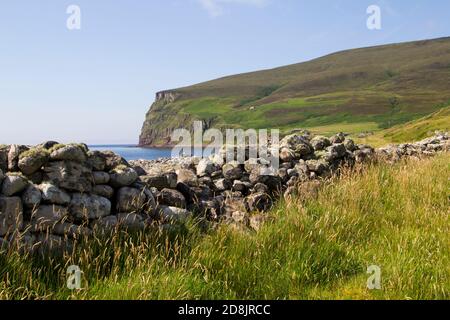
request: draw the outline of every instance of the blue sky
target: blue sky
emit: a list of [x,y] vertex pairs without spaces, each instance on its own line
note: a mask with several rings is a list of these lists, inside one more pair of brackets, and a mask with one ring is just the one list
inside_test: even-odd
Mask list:
[[[0,0],[0,143],[18,143],[33,144],[50,139],[65,142],[80,141],[92,144],[103,143],[136,143],[144,117],[157,91],[185,86],[226,75],[274,67],[307,60],[340,50],[389,43],[450,36],[450,1],[402,0],[361,0],[355,1],[339,0],[94,0]],[[367,7],[373,3],[381,8],[382,30],[367,30]],[[69,31],[66,26],[67,7],[73,4],[81,8],[81,29]]]

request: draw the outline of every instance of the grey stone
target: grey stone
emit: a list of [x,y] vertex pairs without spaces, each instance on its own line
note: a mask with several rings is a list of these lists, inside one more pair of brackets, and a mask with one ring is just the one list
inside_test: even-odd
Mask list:
[[323,150],[328,147],[331,146],[331,143],[329,139],[323,136],[315,136],[311,141],[311,145],[312,145],[315,151],[319,151]]
[[46,202],[51,204],[62,205],[67,205],[70,203],[71,199],[70,195],[57,187],[57,186],[54,185],[49,183],[45,183],[38,186],[42,193],[42,200]]
[[207,176],[205,175],[210,175],[214,172],[215,172],[217,168],[215,164],[215,163],[208,159],[201,159],[198,165],[197,166],[197,175],[200,177]]
[[272,205],[272,201],[270,197],[269,197],[267,193],[255,193],[250,195],[246,198],[246,202],[248,207],[250,211],[266,211],[270,209]]
[[[19,157],[18,166],[21,172],[26,175],[31,175],[40,169],[47,162],[48,158],[48,152],[41,149],[36,148],[29,151],[26,156],[23,154]],[[35,151],[31,153],[30,151]]]
[[231,163],[227,163],[222,167],[223,175],[226,179],[228,179],[232,181],[241,179],[243,175],[243,171],[240,164],[236,162],[229,162]]
[[56,161],[72,161],[80,163],[84,163],[87,159],[87,155],[83,149],[79,146],[75,145],[65,145],[51,152],[50,157],[51,160]]
[[137,189],[127,187],[123,187],[118,190],[117,195],[117,212],[126,213],[138,212],[143,210],[146,201],[146,197],[144,193]]
[[29,183],[27,179],[20,175],[12,174],[7,174],[3,181],[1,192],[4,195],[8,197],[15,195],[21,192],[27,187]]
[[18,197],[0,197],[0,237],[13,233],[21,229],[23,225],[23,208],[21,199]]
[[91,192],[93,186],[92,171],[85,166],[76,162],[70,161],[58,161],[56,162],[49,162],[44,168],[44,180],[51,182],[55,185],[59,187],[70,191],[79,192]]
[[91,227],[94,232],[109,232],[115,229],[118,224],[118,220],[117,216],[107,216],[102,218],[94,220],[91,223]]
[[224,179],[220,179],[214,182],[215,187],[217,191],[223,191],[228,190],[232,188],[232,184],[228,179],[222,178]]
[[181,208],[185,208],[186,206],[186,200],[182,193],[176,190],[168,189],[163,189],[158,196],[157,199],[158,204]]
[[17,171],[19,170],[18,165],[20,154],[30,149],[26,146],[22,145],[16,145],[14,144],[10,146],[8,154],[8,170],[11,171]]
[[112,198],[114,194],[114,190],[111,186],[107,185],[97,185],[92,189],[92,193],[96,195],[110,199]]
[[138,175],[134,169],[130,167],[120,166],[119,166],[112,171],[110,175],[110,185],[115,188],[117,188],[129,186],[133,184],[138,179]]
[[42,199],[41,191],[34,185],[30,184],[25,190],[22,195],[22,201],[24,206],[28,208],[33,208],[40,204],[40,203]]
[[93,178],[94,184],[99,185],[103,185],[108,184],[110,180],[110,176],[108,173],[101,171],[94,171],[93,174]]
[[119,213],[120,214],[117,214],[118,225],[130,231],[141,231],[145,229],[146,225],[143,218],[140,215],[132,213]]
[[68,208],[62,206],[56,205],[41,205],[33,211],[31,216],[33,222],[40,224],[53,224],[62,221],[68,217],[69,213]]
[[177,175],[174,173],[165,173],[163,174],[156,174],[141,176],[140,179],[143,183],[144,182],[147,187],[151,188],[153,187],[159,189],[157,190],[161,190],[165,188],[176,188],[177,182]]
[[157,211],[158,214],[162,221],[166,223],[181,223],[186,222],[186,221],[191,215],[191,213],[187,210],[175,207],[165,206],[158,206]]
[[198,186],[198,184],[199,184],[197,175],[191,170],[185,169],[179,169],[177,172],[177,182],[180,183],[184,183],[190,186]]
[[106,198],[95,195],[90,195],[76,193],[72,195],[72,199],[69,208],[71,215],[77,219],[96,219],[110,215],[111,211],[111,202]]

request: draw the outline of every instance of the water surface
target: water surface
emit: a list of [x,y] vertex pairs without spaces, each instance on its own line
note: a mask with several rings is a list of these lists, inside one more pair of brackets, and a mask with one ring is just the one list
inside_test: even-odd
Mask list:
[[104,151],[108,150],[120,155],[127,160],[137,160],[141,159],[148,160],[153,160],[161,158],[167,158],[171,157],[171,148],[143,148],[132,145],[93,145],[88,147],[91,150]]

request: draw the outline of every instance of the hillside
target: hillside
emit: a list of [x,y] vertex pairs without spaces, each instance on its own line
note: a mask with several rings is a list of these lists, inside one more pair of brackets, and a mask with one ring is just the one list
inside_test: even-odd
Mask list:
[[385,129],[423,117],[436,111],[450,100],[450,37],[437,39],[350,50],[336,53],[310,61],[274,69],[226,77],[192,86],[158,93],[155,102],[147,113],[140,138],[140,145],[163,145],[170,144],[170,134],[174,128],[190,128],[193,120],[203,120],[206,127],[277,128],[287,131],[298,128],[305,128],[327,134],[338,131],[353,133]]

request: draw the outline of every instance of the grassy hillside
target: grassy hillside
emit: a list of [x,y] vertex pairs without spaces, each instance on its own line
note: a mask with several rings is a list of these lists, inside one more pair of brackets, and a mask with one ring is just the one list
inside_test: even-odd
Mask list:
[[[149,145],[167,143],[172,129],[183,127],[190,127],[192,120],[204,120],[207,125],[218,127],[267,128],[279,128],[285,131],[298,128],[306,128],[324,133],[330,133],[343,130],[352,133],[381,130],[419,118],[434,112],[450,100],[450,38],[439,39],[358,49],[340,52],[307,62],[274,69],[227,77],[184,88],[164,92],[153,105],[148,113],[142,130],[141,143]],[[164,97],[171,95],[170,99]]]
[[437,130],[450,132],[450,106],[448,106],[439,110],[432,114],[422,118],[400,125],[395,126],[389,129],[383,130],[372,136],[362,139],[354,138],[358,142],[368,144],[375,146],[381,146],[386,145],[389,143],[401,143],[413,141],[418,141],[434,134]]
[[[181,236],[151,235],[131,238],[123,234],[90,245],[71,256],[50,261],[37,260],[18,254],[0,255],[0,299],[44,298],[77,299],[291,299],[450,299],[450,293],[450,227],[448,215],[448,183],[450,155],[444,154],[432,159],[400,163],[396,165],[379,165],[370,167],[362,173],[345,176],[335,183],[324,186],[320,191],[317,199],[282,203],[270,213],[275,222],[265,225],[259,233],[243,232],[226,225],[205,235],[198,226],[190,226]],[[84,272],[84,289],[73,293],[65,289],[66,267],[73,264],[79,265]],[[382,290],[367,290],[367,266],[378,265],[382,272]]]

